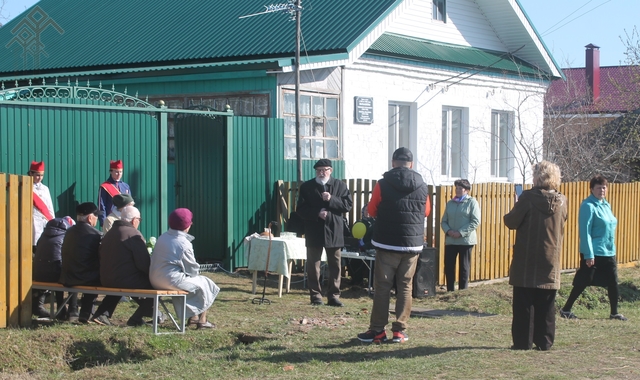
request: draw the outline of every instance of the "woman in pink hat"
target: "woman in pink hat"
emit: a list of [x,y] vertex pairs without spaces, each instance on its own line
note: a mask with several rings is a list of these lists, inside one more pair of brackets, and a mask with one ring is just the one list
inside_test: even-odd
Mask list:
[[215,325],[207,321],[207,310],[213,303],[220,289],[212,280],[199,274],[200,267],[195,258],[191,241],[195,238],[188,233],[192,224],[193,215],[191,211],[185,208],[178,208],[169,215],[169,225],[170,229],[158,238],[151,257],[151,264],[149,273],[150,281],[154,288],[159,289],[184,290],[189,292],[186,298],[186,316],[181,316],[182,308],[181,300],[174,298],[174,306],[179,318],[189,318],[189,324],[196,324],[198,329],[213,329]]

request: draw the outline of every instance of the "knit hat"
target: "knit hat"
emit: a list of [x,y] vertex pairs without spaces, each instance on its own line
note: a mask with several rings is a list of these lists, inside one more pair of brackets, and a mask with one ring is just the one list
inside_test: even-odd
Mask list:
[[123,161],[121,160],[116,160],[118,161],[111,160],[110,163],[110,170],[115,169],[123,169]]
[[119,209],[124,207],[130,204],[133,206],[135,203],[131,195],[129,194],[119,194],[113,197],[113,204]]
[[32,161],[30,165],[30,171],[40,172],[44,172],[45,170],[45,166],[44,161],[40,162]]
[[169,221],[168,222],[171,229],[183,231],[190,227],[192,223],[193,214],[189,209],[185,208],[178,208],[171,213],[169,217]]

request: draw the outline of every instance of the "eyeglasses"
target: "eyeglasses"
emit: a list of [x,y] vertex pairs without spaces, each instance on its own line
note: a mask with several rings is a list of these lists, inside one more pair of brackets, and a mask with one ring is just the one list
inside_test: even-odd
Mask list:
[[141,223],[142,219],[141,217],[132,218],[135,219],[133,220],[138,219]]
[[331,171],[331,168],[316,168],[316,170],[315,168],[316,172],[326,172]]

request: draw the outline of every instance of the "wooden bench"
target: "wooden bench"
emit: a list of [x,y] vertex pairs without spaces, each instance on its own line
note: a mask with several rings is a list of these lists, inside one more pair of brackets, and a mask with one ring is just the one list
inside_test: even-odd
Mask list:
[[[177,329],[179,333],[185,333],[186,297],[189,292],[178,290],[133,289],[119,288],[114,288],[98,286],[79,286],[67,287],[58,283],[33,281],[32,286],[33,289],[74,293],[84,293],[106,295],[132,297],[150,297],[154,299],[153,324],[153,332],[157,335],[165,333],[158,333],[158,325],[159,305],[161,305]],[[176,321],[164,303],[161,297],[182,297],[182,301],[183,308],[182,313],[183,317],[180,322]],[[50,318],[53,319],[59,314],[63,306],[69,301],[71,294],[65,298],[65,299],[59,310],[55,310],[56,302],[50,301]]]

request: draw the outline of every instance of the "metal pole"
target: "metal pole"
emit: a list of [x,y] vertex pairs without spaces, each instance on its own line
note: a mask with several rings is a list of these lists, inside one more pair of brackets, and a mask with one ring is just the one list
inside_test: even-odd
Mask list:
[[296,0],[296,7],[297,11],[296,18],[296,38],[295,67],[295,108],[296,116],[295,120],[296,126],[296,152],[297,178],[298,184],[302,183],[302,172],[301,149],[301,134],[300,111],[300,50],[301,28],[301,0]]

